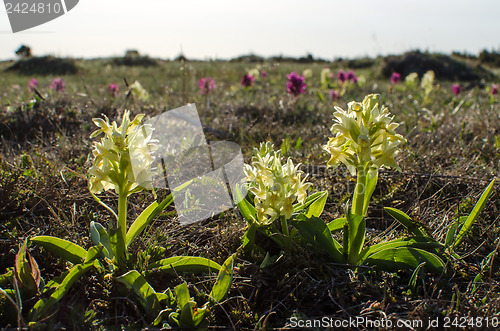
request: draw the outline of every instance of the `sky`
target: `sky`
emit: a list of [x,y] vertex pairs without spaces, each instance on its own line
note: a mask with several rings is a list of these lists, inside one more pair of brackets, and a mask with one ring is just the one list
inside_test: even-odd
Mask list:
[[165,59],[177,57],[182,51],[187,58],[206,59],[223,59],[251,53],[266,56],[280,55],[293,56],[304,56],[309,53],[328,60],[332,60],[339,57],[348,58],[394,54],[416,49],[426,51],[448,53],[455,51],[477,54],[484,49],[500,49],[500,0],[330,0],[257,0],[249,1],[211,0],[180,0],[176,1],[160,0],[80,0],[77,6],[63,16],[47,23],[22,32],[12,33],[5,8],[0,6],[0,60],[12,59],[16,50],[23,44],[30,46],[34,55],[50,55],[92,58],[123,55],[127,49],[138,49],[141,54]]

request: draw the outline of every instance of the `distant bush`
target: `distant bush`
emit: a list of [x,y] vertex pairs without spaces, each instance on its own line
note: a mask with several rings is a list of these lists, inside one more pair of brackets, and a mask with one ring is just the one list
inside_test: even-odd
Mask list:
[[494,50],[490,52],[486,50],[482,50],[484,51],[481,51],[478,58],[479,58],[480,63],[495,67],[500,67],[500,53],[498,53]]
[[389,78],[393,72],[398,72],[404,77],[413,72],[417,72],[420,77],[426,72],[430,70],[434,71],[436,78],[441,80],[458,81],[477,81],[486,78],[491,78],[491,73],[479,66],[475,68],[470,67],[465,63],[458,60],[454,59],[447,55],[423,53],[419,51],[412,51],[399,56],[389,56],[385,58],[381,70],[381,74],[385,77]]
[[11,66],[6,69],[6,71],[17,71],[21,74],[28,75],[59,75],[74,74],[78,72],[78,68],[75,61],[73,59],[63,58],[58,58],[50,56],[43,57],[32,57],[20,59]]

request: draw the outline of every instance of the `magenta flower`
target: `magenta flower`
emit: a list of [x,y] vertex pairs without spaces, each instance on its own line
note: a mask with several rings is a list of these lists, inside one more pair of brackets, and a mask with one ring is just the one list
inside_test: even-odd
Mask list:
[[329,93],[329,94],[332,99],[332,101],[335,101],[339,99],[340,95],[340,93],[339,92],[335,90],[331,90]]
[[301,94],[305,94],[306,86],[305,82],[305,78],[304,76],[300,76],[295,72],[293,72],[288,75],[287,76],[288,80],[287,85],[287,92],[297,97],[297,96]]
[[199,80],[198,85],[200,89],[202,94],[208,94],[215,89],[215,80],[211,77],[204,77]]
[[28,83],[28,88],[32,91],[38,87],[38,82],[36,78],[32,78]]
[[498,94],[498,92],[499,86],[497,84],[493,84],[491,88],[491,94],[494,95]]
[[393,72],[390,79],[391,83],[394,84],[400,83],[401,79],[401,74],[396,72]]
[[357,83],[358,79],[358,78],[355,74],[353,70],[350,70],[350,71],[346,73],[346,79],[349,81],[353,81],[351,82]]
[[64,90],[65,84],[62,78],[58,77],[58,78],[53,79],[50,85],[50,89],[54,90],[58,92],[62,92]]
[[253,76],[249,74],[245,74],[242,78],[241,83],[244,87],[251,87],[253,84],[255,80],[254,76]]
[[337,76],[338,80],[342,83],[344,83],[347,79],[346,73],[342,70],[339,70],[337,74]]
[[261,76],[262,78],[266,78],[268,74],[267,75],[267,71],[263,70],[261,72]]
[[118,85],[114,83],[110,83],[112,84],[109,84],[108,88],[109,90],[109,94],[110,92],[111,96],[115,97],[118,92]]
[[455,84],[452,85],[452,91],[454,94],[455,95],[459,95],[461,91],[461,89],[460,85],[455,83]]

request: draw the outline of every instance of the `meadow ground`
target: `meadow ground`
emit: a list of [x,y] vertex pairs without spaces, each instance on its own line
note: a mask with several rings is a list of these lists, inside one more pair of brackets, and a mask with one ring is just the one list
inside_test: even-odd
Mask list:
[[[117,64],[108,59],[74,60],[79,72],[72,74],[52,74],[50,66],[41,71],[5,71],[13,62],[0,63],[0,264],[0,274],[13,267],[18,246],[27,237],[44,234],[72,240],[85,248],[91,247],[88,228],[91,221],[110,222],[113,217],[91,197],[86,183],[93,140],[88,137],[95,128],[91,119],[105,114],[112,120],[118,120],[125,109],[152,116],[189,103],[196,103],[208,140],[230,140],[241,146],[246,162],[250,160],[252,149],[267,139],[310,174],[313,190],[328,190],[329,194],[322,218],[328,221],[341,216],[354,188],[355,180],[342,165],[337,170],[325,169],[329,156],[321,147],[327,143],[335,104],[345,109],[350,100],[360,101],[369,93],[380,93],[382,100],[401,125],[397,131],[409,140],[397,158],[402,172],[383,168],[368,212],[367,223],[367,245],[397,237],[405,232],[382,208],[389,207],[399,208],[417,221],[438,241],[444,242],[447,230],[457,217],[469,213],[483,190],[500,172],[500,105],[488,89],[500,80],[492,67],[479,72],[477,79],[466,81],[445,80],[437,73],[432,92],[425,98],[420,84],[410,88],[403,82],[393,85],[384,70],[385,60],[297,63],[268,61],[261,63],[216,61],[206,62],[157,61],[151,66]],[[291,317],[319,319],[325,316],[338,320],[362,316],[372,320],[444,321],[448,318],[500,318],[500,270],[496,252],[500,244],[500,200],[498,180],[490,199],[457,253],[460,258],[448,260],[446,274],[420,273],[415,286],[409,292],[412,270],[392,273],[337,264],[308,246],[296,246],[293,252],[267,268],[260,268],[264,256],[242,252],[239,246],[247,223],[232,211],[189,226],[179,226],[171,205],[133,244],[132,251],[138,262],[157,259],[160,253],[158,246],[166,248],[161,256],[190,255],[207,257],[220,263],[237,251],[233,283],[226,299],[212,310],[208,319],[210,326],[239,329],[280,328],[292,326]],[[110,329],[147,327],[151,321],[135,297],[102,274],[92,272],[79,280],[42,321],[52,329]],[[206,292],[207,277],[195,275],[167,275],[152,273],[147,279],[158,292],[186,280],[193,293]],[[69,267],[65,262],[33,245],[31,251],[46,281],[59,275]],[[334,76],[331,88],[321,87],[320,74],[326,66],[335,74],[340,70],[355,70],[359,83],[349,83],[335,102],[329,93],[332,88],[341,93],[342,87]],[[309,69],[306,93],[295,97],[286,92],[286,75],[293,71],[300,74]],[[131,196],[129,219],[134,219],[154,198],[149,191]],[[0,327],[17,327],[17,319],[11,304],[3,298],[0,302]],[[258,76],[251,88],[243,88],[240,83],[243,74],[257,67],[267,72],[267,77]],[[150,96],[146,102],[128,94],[128,86],[138,80]],[[205,96],[198,87],[199,78],[211,76],[215,79],[216,88]],[[50,82],[59,75],[65,81],[64,92],[49,89]],[[26,87],[31,78],[37,78],[40,97],[34,104],[35,94]],[[113,205],[117,195],[109,191],[101,195],[103,200]],[[117,84],[118,92],[114,97],[108,88],[111,83]],[[456,95],[451,91],[454,83],[460,83],[461,91]],[[267,248],[273,255],[280,252],[270,244]],[[474,60],[460,58],[474,68]],[[493,251],[486,266],[483,260]],[[482,282],[474,282],[478,273]],[[27,300],[25,308],[35,303]]]

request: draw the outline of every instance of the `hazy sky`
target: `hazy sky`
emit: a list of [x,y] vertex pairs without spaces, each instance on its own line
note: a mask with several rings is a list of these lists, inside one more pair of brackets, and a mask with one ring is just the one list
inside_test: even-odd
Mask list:
[[60,56],[95,57],[122,55],[128,49],[137,49],[143,54],[164,58],[172,58],[178,55],[182,49],[187,57],[203,59],[212,58],[228,58],[252,52],[263,56],[278,55],[304,56],[308,53],[328,59],[343,57],[399,53],[417,48],[448,53],[452,51],[466,51],[476,54],[484,48],[500,49],[500,0],[347,0],[340,1],[326,0],[256,0],[250,1],[208,0],[180,0],[176,1],[158,0],[80,0],[79,4],[64,16],[45,24],[20,33],[12,34],[5,8],[0,6],[0,59],[13,58],[15,50],[22,44],[30,45],[35,55],[51,54]]

